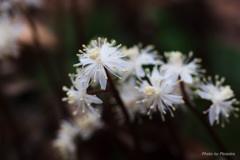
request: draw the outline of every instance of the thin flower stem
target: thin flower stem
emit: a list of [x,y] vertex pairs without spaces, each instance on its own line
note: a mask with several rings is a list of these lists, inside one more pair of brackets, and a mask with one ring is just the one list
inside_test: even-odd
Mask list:
[[138,154],[140,153],[140,147],[136,132],[133,125],[130,120],[130,117],[123,102],[117,89],[112,78],[111,77],[111,76],[107,70],[106,69],[108,79],[109,87],[113,94],[118,104],[118,105],[122,111],[124,115],[125,119],[130,131],[130,133],[132,136],[133,140],[135,144],[136,154],[137,152],[136,156],[140,158]]
[[[227,152],[227,150],[218,136],[212,128],[206,119],[203,114],[202,114],[191,104],[189,98],[187,97],[189,97],[185,89],[185,86],[183,82],[180,82],[180,86],[183,97],[183,99],[185,102],[185,103],[188,107],[197,117],[206,129],[214,142],[218,148],[219,150],[219,151],[223,152]],[[225,156],[226,159],[231,159],[231,157],[229,156]]]
[[112,78],[111,77],[111,76],[107,70],[107,73],[108,81],[110,85],[109,85],[112,92],[122,111],[125,117],[127,123],[129,124],[131,123],[130,121],[130,117],[122,100],[116,87],[114,83]]

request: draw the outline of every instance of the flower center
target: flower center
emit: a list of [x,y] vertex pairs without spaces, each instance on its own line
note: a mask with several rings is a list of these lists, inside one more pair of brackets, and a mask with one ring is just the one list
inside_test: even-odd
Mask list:
[[224,86],[223,88],[222,86],[218,92],[214,91],[216,92],[213,92],[213,102],[216,103],[221,103],[221,102],[229,99],[233,97],[234,96],[233,92],[229,86]]
[[144,95],[147,97],[150,97],[155,95],[156,93],[156,91],[154,87],[150,86],[146,87],[145,87],[144,91]]
[[179,52],[174,52],[176,53],[172,53],[169,60],[170,63],[173,64],[180,66],[182,66],[183,62],[182,61],[182,54]]
[[100,49],[99,48],[95,48],[93,49],[89,52],[90,56],[90,58],[95,60],[99,57],[100,51]]
[[229,98],[234,96],[233,92],[229,86],[226,86],[221,88],[222,92],[222,94],[226,97],[224,98]]

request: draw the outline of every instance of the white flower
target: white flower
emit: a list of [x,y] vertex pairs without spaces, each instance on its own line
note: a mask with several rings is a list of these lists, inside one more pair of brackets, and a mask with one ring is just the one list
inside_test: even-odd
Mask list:
[[76,120],[76,124],[79,129],[79,134],[82,138],[86,140],[90,138],[95,131],[99,129],[103,126],[103,124],[99,117],[95,116],[96,115],[90,112],[87,112],[89,113],[79,116]]
[[136,80],[135,78],[131,78],[126,82],[122,83],[118,88],[119,88],[119,92],[122,99],[127,109],[131,119],[134,120],[135,116],[135,115],[137,112],[141,113],[145,113],[146,112],[146,108],[145,108],[144,104],[140,103],[135,103],[142,97],[138,90],[135,88],[136,84]]
[[231,86],[222,86],[222,85],[224,81],[223,77],[220,81],[217,77],[216,80],[216,81],[215,85],[209,77],[209,81],[211,82],[207,82],[199,84],[199,89],[197,92],[197,93],[200,97],[204,99],[209,100],[213,103],[212,104],[209,109],[204,113],[207,113],[208,111],[209,116],[209,120],[211,125],[213,125],[216,120],[218,124],[219,122],[219,117],[221,114],[222,120],[222,126],[224,126],[224,121],[228,122],[228,118],[231,113],[231,112],[236,111],[239,109],[233,107],[234,104],[238,104],[238,102],[235,98],[234,100],[234,94],[230,87]]
[[183,82],[192,84],[193,82],[193,75],[197,75],[203,70],[200,70],[200,65],[198,64],[200,61],[200,59],[196,59],[196,57],[193,61],[189,61],[192,56],[192,52],[191,51],[188,58],[180,52],[176,51],[178,52],[167,52],[165,55],[167,59],[167,63],[163,64],[161,69],[169,74],[174,75],[178,77],[178,75]]
[[126,56],[121,52],[117,51],[120,46],[114,46],[114,42],[112,43],[108,43],[106,39],[103,40],[99,38],[98,41],[92,41],[91,43],[88,47],[84,45],[84,50],[79,52],[83,53],[79,56],[80,63],[79,63],[74,66],[82,66],[82,70],[78,73],[78,77],[81,78],[81,81],[86,81],[86,84],[89,84],[90,81],[95,82],[99,82],[101,86],[101,89],[106,90],[107,80],[108,79],[106,71],[107,71],[113,74],[119,78],[120,78],[116,73],[122,72],[126,72],[129,65],[129,64],[122,58]]
[[69,122],[65,121],[64,120],[61,124],[60,129],[57,136],[57,139],[53,141],[53,145],[60,153],[63,157],[65,159],[73,160],[77,157],[75,157],[76,151],[76,147],[74,143],[74,139],[75,139],[79,132],[79,129],[74,125]]
[[141,101],[143,102],[147,102],[150,107],[148,114],[151,114],[152,110],[157,111],[155,110],[159,110],[162,118],[164,121],[164,117],[163,114],[166,114],[166,111],[169,111],[173,117],[173,115],[172,110],[176,110],[175,109],[173,105],[176,104],[180,104],[184,103],[181,96],[176,95],[173,93],[176,85],[178,83],[174,77],[164,75],[160,74],[160,73],[156,67],[155,67],[152,72],[151,76],[149,78],[149,82],[145,81],[144,80],[139,89],[144,95],[145,97],[146,98]]
[[19,51],[18,50],[18,45],[16,41],[16,39],[19,34],[21,30],[21,26],[19,24],[15,24],[12,22],[10,20],[8,16],[4,16],[0,18],[0,59],[2,59],[6,57],[7,56],[11,56],[15,57],[18,56]]
[[138,77],[144,77],[145,75],[144,68],[143,70],[143,65],[158,65],[162,63],[159,59],[158,61],[157,58],[156,51],[153,50],[153,46],[148,46],[145,48],[141,49],[140,47],[136,46],[133,47],[125,50],[123,48],[123,52],[126,54],[129,59],[130,66],[126,75],[127,75],[126,77],[130,76],[128,75],[135,75]]
[[76,112],[75,110],[73,113],[75,116],[80,108],[83,114],[86,110],[88,110],[98,115],[98,114],[93,106],[91,105],[92,103],[97,104],[101,104],[102,102],[100,99],[95,96],[87,94],[86,91],[85,82],[81,82],[77,77],[74,82],[73,78],[72,77],[71,79],[73,84],[74,85],[69,88],[68,88],[64,86],[63,89],[63,90],[67,92],[67,97],[63,98],[63,101],[68,101],[69,104],[73,104],[77,106]]

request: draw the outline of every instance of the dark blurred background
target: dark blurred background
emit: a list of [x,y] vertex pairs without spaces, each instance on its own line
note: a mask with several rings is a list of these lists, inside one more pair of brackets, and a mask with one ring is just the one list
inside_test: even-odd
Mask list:
[[[21,48],[21,56],[17,59],[12,58],[0,63],[1,98],[2,104],[8,106],[0,111],[0,133],[1,137],[0,148],[0,159],[15,160],[22,156],[20,159],[56,159],[51,143],[56,136],[60,120],[71,117],[65,105],[60,99],[65,95],[61,90],[61,86],[70,84],[67,74],[75,71],[72,65],[78,62],[76,54],[82,45],[99,36],[114,40],[129,47],[140,42],[145,45],[153,44],[161,55],[165,51],[180,51],[186,54],[192,50],[195,56],[203,59],[202,65],[207,71],[207,75],[213,75],[217,74],[226,78],[226,84],[230,84],[236,95],[237,99],[240,99],[240,67],[239,63],[240,57],[240,0],[234,0],[46,0],[41,8],[30,7],[29,11],[36,22],[39,34],[41,49],[37,48],[33,43],[30,27],[20,36]],[[143,140],[143,146],[148,146],[142,158],[149,159],[178,159],[170,145],[176,136],[182,142],[182,146],[189,159],[205,159],[214,157],[202,157],[201,152],[206,151],[218,151],[205,129],[195,116],[189,110],[179,110],[175,117],[167,122],[161,122],[157,115],[153,120],[147,120],[143,126],[138,127],[139,135]],[[79,146],[79,157],[87,159],[130,159],[126,148],[118,144],[111,130],[105,130],[99,133],[88,142],[82,142]],[[224,129],[217,125],[213,127],[229,151],[234,152],[239,159],[240,155],[240,120],[231,116],[231,121]],[[207,108],[206,103],[197,103],[198,108],[201,112]],[[107,123],[110,113],[106,113],[103,117]],[[168,123],[172,123],[170,128]],[[115,124],[108,124],[110,126]]]

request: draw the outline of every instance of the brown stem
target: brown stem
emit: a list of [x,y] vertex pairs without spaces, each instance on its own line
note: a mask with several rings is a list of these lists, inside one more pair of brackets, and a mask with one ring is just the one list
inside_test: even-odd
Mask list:
[[107,74],[109,87],[113,94],[115,99],[116,99],[118,105],[122,111],[124,115],[126,122],[128,126],[134,142],[135,144],[136,153],[136,157],[141,158],[139,154],[140,154],[140,147],[136,132],[133,124],[131,123],[129,114],[128,113],[124,104],[116,87],[112,78],[111,77],[111,76],[107,70],[106,71]]
[[[189,108],[198,118],[203,125],[205,127],[212,139],[215,143],[219,150],[219,151],[223,152],[227,152],[227,150],[223,144],[220,139],[210,125],[204,116],[204,115],[199,112],[190,102],[190,101],[188,97],[189,97],[185,89],[184,83],[182,82],[180,82],[180,86],[184,101],[185,101],[185,103]],[[232,159],[228,156],[227,156],[224,158],[230,159]]]
[[124,115],[126,121],[129,125],[131,123],[130,121],[130,117],[127,111],[123,101],[122,100],[118,91],[115,85],[111,76],[107,70],[106,73],[107,71],[108,82],[111,90],[114,96],[114,97],[118,103],[119,107],[120,107]]

